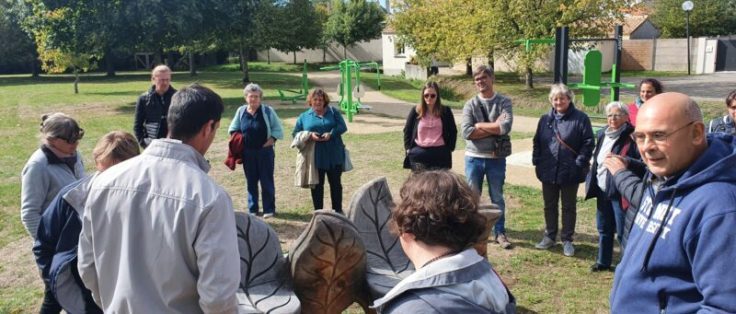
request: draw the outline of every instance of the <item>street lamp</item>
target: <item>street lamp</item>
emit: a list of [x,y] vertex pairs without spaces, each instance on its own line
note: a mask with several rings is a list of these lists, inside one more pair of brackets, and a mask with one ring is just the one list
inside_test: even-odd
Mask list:
[[682,2],[682,9],[685,11],[686,15],[686,29],[687,51],[687,59],[688,71],[688,75],[691,75],[690,48],[689,22],[689,16],[694,6],[693,2],[689,0]]

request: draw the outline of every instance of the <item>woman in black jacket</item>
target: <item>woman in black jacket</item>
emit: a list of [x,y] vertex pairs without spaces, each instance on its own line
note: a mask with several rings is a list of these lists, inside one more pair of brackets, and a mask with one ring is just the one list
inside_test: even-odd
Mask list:
[[625,211],[628,207],[628,201],[622,200],[621,196],[615,186],[612,175],[605,167],[604,162],[607,155],[614,154],[633,159],[640,159],[636,144],[630,137],[634,129],[629,120],[629,114],[627,106],[620,102],[611,102],[606,107],[607,126],[599,131],[597,135],[596,147],[593,156],[591,170],[586,179],[586,199],[597,198],[597,226],[599,234],[599,240],[598,257],[596,263],[591,266],[591,271],[613,270],[611,265],[613,249],[614,233],[618,235],[618,240],[623,248],[623,234],[625,219]]
[[432,169],[450,169],[452,165],[451,153],[455,150],[457,135],[457,127],[451,109],[442,105],[437,82],[427,82],[422,90],[421,102],[409,112],[405,126],[403,130],[404,136],[404,146],[406,153],[406,157],[404,161],[404,167],[413,171]]
[[573,92],[564,84],[556,84],[551,87],[549,97],[552,107],[549,113],[541,116],[533,140],[533,156],[532,161],[536,168],[536,175],[541,182],[544,202],[545,234],[541,242],[535,245],[539,249],[548,249],[555,245],[558,231],[558,201],[562,201],[562,229],[559,236],[563,242],[563,255],[568,256],[573,256],[575,251],[572,243],[576,220],[576,194],[579,184],[585,180],[594,146],[594,141],[590,119],[584,112],[577,110],[573,104],[574,96]]

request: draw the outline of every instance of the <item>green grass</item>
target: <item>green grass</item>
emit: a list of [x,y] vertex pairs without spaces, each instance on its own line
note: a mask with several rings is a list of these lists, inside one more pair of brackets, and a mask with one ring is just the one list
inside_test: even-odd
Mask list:
[[[298,62],[297,64],[281,62],[273,62],[269,63],[261,61],[256,62],[248,62],[248,69],[253,72],[276,72],[280,73],[287,72],[303,72],[303,62]],[[206,67],[204,70],[214,72],[241,72],[240,65],[237,63],[228,63],[230,64],[225,64]],[[334,63],[308,63],[307,66],[308,71],[318,71],[321,67],[335,65]]]
[[[0,76],[0,132],[3,136],[2,147],[3,157],[0,161],[0,281],[0,313],[36,313],[43,293],[30,254],[30,241],[19,219],[20,172],[28,157],[38,146],[37,132],[40,114],[53,111],[63,111],[78,119],[87,134],[79,146],[88,170],[92,170],[91,152],[96,140],[105,133],[115,129],[131,131],[135,98],[150,85],[148,72],[123,72],[114,78],[92,75],[83,75],[78,96],[72,93],[71,76],[43,76],[35,80],[24,76]],[[509,235],[516,246],[512,251],[503,251],[490,243],[489,256],[494,266],[506,281],[517,298],[521,313],[534,312],[605,312],[612,278],[610,273],[588,274],[588,266],[593,263],[596,250],[595,211],[591,202],[579,202],[577,230],[578,252],[574,258],[563,257],[559,246],[549,251],[533,250],[533,244],[540,239],[543,220],[540,191],[511,185],[506,187]],[[401,131],[372,134],[346,133],[344,140],[357,168],[343,175],[345,205],[356,189],[369,180],[379,176],[385,176],[395,197],[408,172],[401,167],[404,156]],[[242,101],[242,86],[238,71],[216,72],[202,71],[197,77],[175,72],[173,83],[176,88],[195,81],[212,88],[225,99],[226,108],[217,137],[206,157],[212,162],[211,176],[229,192],[237,210],[243,210],[246,204],[243,171],[228,172],[222,167],[227,139],[226,129],[236,108]],[[286,140],[276,142],[276,176],[278,218],[270,221],[285,246],[297,236],[310,216],[311,204],[308,190],[294,187],[293,180],[295,150],[289,148],[292,125],[285,122]],[[292,88],[299,85],[299,76],[268,72],[253,72],[251,77],[265,88],[266,103],[274,104],[280,117],[286,120],[297,116],[303,108],[278,104],[275,88]],[[383,83],[385,93],[418,97],[421,84],[388,77]],[[499,82],[499,90],[504,93],[518,86],[510,82]],[[528,138],[534,134],[514,132],[512,138]],[[457,149],[462,149],[464,144],[461,140]],[[371,82],[370,74],[363,81]]]

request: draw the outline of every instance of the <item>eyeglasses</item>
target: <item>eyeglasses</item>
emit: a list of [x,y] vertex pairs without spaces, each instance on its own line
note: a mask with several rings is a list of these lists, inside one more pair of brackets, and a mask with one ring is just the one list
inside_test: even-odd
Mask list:
[[605,117],[609,118],[618,119],[623,117],[626,115],[620,114],[609,114]]
[[433,99],[437,97],[437,95],[435,94],[425,94],[422,96],[426,99]]
[[631,134],[631,138],[639,145],[643,145],[648,136],[650,141],[654,141],[655,144],[663,144],[667,142],[668,137],[685,128],[696,122],[692,121],[685,125],[673,131],[668,133],[660,131],[654,132],[647,136],[647,134],[639,132],[635,132]]
[[65,141],[69,144],[74,144],[78,142],[83,138],[85,133],[84,129],[79,128],[78,131],[76,135],[71,135],[71,136],[67,138],[61,137],[56,137],[60,139],[61,139]]

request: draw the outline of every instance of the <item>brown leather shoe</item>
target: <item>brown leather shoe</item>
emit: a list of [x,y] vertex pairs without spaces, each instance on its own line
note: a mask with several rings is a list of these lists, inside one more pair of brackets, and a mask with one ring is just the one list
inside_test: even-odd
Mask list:
[[504,234],[498,234],[495,239],[495,241],[499,244],[501,248],[506,249],[511,249],[513,245],[512,244],[508,239],[506,235]]

